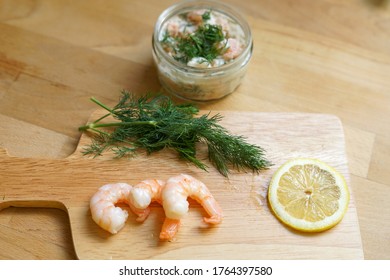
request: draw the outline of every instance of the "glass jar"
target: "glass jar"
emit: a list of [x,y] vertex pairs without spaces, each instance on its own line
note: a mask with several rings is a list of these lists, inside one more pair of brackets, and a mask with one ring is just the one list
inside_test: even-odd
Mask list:
[[[243,17],[232,8],[222,3],[211,1],[185,1],[176,4],[165,10],[159,17],[156,23],[152,40],[153,48],[153,57],[157,68],[159,81],[164,89],[172,94],[185,99],[196,101],[207,101],[219,99],[235,91],[240,84],[245,75],[248,63],[252,55],[253,47],[251,32],[249,26]],[[162,44],[162,40],[166,34],[166,29],[167,22],[175,16],[180,15],[199,10],[214,12],[227,20],[227,23],[233,26],[240,34],[241,43],[242,47],[239,55],[225,64],[219,66],[202,68],[193,67],[176,59],[165,50]]]

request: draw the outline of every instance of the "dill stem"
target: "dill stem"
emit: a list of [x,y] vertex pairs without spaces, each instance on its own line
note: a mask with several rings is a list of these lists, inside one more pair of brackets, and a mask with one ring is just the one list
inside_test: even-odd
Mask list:
[[89,99],[98,105],[111,113],[113,113],[112,109],[108,107],[104,104],[100,102],[100,101],[93,97],[91,97],[93,98]]
[[89,129],[96,131],[96,128],[107,127],[117,127],[124,126],[143,125],[149,125],[156,126],[158,122],[154,121],[142,121],[124,122],[104,123],[97,123],[110,115],[114,115],[115,113],[112,109],[108,107],[92,96],[90,99],[92,101],[109,112],[109,113],[96,120],[95,121],[84,126],[79,126],[79,131],[85,131]]
[[128,126],[143,125],[147,125],[156,126],[158,123],[155,121],[134,121],[132,122],[124,122],[104,123],[90,123],[84,126],[80,126],[79,129],[81,131],[85,131],[89,129],[92,129],[104,127],[113,127]]
[[111,115],[111,113],[109,113],[105,115],[94,121],[93,123],[98,123],[99,122],[105,118]]
[[97,133],[103,134],[107,136],[110,136],[110,134],[104,131],[99,130],[95,128],[90,128],[92,132],[93,131]]

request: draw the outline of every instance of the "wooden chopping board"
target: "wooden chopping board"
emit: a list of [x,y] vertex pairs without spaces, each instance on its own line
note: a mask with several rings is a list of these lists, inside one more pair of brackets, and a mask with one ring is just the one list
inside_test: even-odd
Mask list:
[[[266,191],[272,175],[279,166],[289,159],[297,157],[308,157],[322,159],[344,175],[351,190],[342,124],[337,117],[330,115],[298,113],[273,113],[221,112],[224,117],[222,123],[230,132],[245,136],[249,142],[258,144],[267,151],[267,158],[275,165],[271,168],[258,174],[233,173],[228,179],[219,174],[212,166],[207,173],[180,160],[174,152],[167,150],[148,156],[142,153],[132,159],[113,159],[109,154],[96,158],[83,157],[81,150],[90,142],[90,138],[86,133],[81,136],[78,147],[72,155],[64,159],[39,159],[10,157],[5,150],[0,150],[0,210],[10,206],[23,207],[51,207],[63,209],[69,214],[72,235],[76,253],[79,259],[363,259],[363,252],[355,203],[352,195],[348,210],[341,223],[326,232],[313,234],[301,233],[282,225],[271,213],[266,198]],[[163,242],[158,239],[164,217],[163,209],[159,204],[153,204],[151,214],[145,222],[137,223],[131,211],[126,225],[118,234],[113,235],[101,229],[92,221],[89,209],[89,200],[99,187],[107,183],[124,182],[134,185],[143,179],[156,178],[164,180],[181,173],[187,173],[204,182],[209,188],[224,210],[224,221],[218,226],[207,226],[202,221],[202,216],[207,214],[196,202],[190,200],[190,211],[183,221],[175,241]],[[96,119],[101,112],[96,111],[90,120]],[[200,153],[199,157],[207,159],[206,153]]]

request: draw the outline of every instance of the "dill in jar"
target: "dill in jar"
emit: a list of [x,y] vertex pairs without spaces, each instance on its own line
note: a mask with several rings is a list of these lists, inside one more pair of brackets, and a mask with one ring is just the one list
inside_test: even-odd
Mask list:
[[[186,64],[193,59],[197,57],[199,62],[203,61],[207,63],[213,63],[211,62],[227,50],[226,39],[226,35],[221,26],[222,25],[206,23],[211,19],[211,11],[206,11],[202,14],[195,14],[191,18],[188,14],[190,13],[180,14],[178,18],[184,22],[172,22],[168,25],[161,42],[165,50],[172,55],[175,60],[182,62]],[[188,21],[189,18],[193,20]]]

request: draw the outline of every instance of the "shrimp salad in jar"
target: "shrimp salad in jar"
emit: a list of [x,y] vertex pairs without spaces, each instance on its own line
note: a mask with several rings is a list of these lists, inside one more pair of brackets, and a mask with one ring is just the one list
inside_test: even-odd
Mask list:
[[210,10],[200,9],[176,15],[169,20],[164,26],[159,39],[165,51],[176,60],[186,64],[187,66],[199,68],[207,68],[220,66],[230,62],[236,58],[242,51],[245,43],[243,31],[237,23],[233,21],[223,14]]
[[162,85],[167,91],[183,98],[198,101],[203,101],[219,99],[233,92],[239,85],[245,74],[247,65],[252,53],[252,39],[248,25],[235,11],[228,7],[216,2],[188,1],[173,6],[162,14],[157,22],[153,39],[153,54],[158,70],[159,79]]

